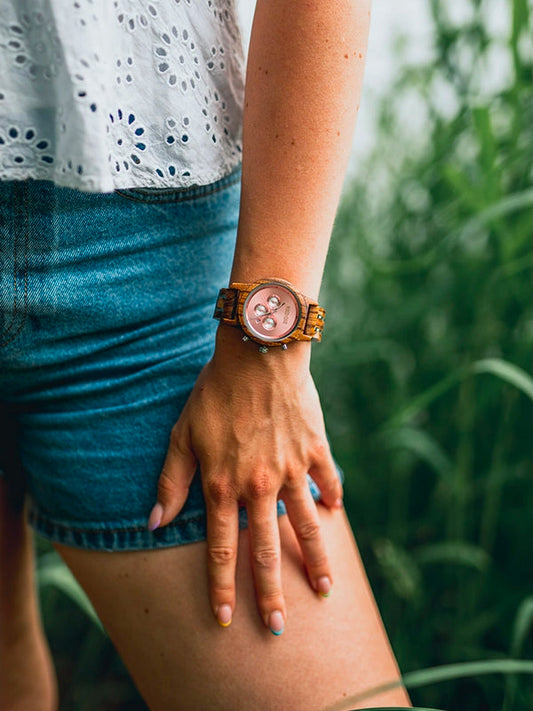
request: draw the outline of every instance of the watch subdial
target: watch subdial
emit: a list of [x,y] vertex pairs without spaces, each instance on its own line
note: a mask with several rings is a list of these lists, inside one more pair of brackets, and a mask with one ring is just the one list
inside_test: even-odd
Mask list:
[[275,295],[270,295],[268,298],[267,302],[270,308],[273,309],[277,309],[280,305],[280,299]]
[[256,305],[254,309],[254,313],[259,317],[261,317],[268,313],[268,309],[265,305],[260,303]]
[[262,322],[263,328],[264,328],[269,331],[275,328],[277,324],[276,320],[271,316],[267,316]]

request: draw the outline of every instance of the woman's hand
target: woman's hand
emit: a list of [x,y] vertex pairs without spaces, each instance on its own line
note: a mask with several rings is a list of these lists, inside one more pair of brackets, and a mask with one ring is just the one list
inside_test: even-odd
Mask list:
[[246,505],[251,539],[252,563],[259,611],[266,626],[276,635],[283,631],[286,613],[281,583],[280,544],[276,500],[282,498],[299,542],[311,586],[318,594],[327,595],[331,586],[332,576],[320,530],[318,513],[306,479],[308,472],[320,488],[323,502],[330,507],[341,506],[342,490],[327,442],[319,399],[309,371],[310,343],[292,343],[287,351],[272,347],[267,354],[260,354],[252,343],[243,344],[239,330],[222,325],[218,332],[216,353],[200,374],[183,412],[172,430],[169,448],[159,481],[158,502],[150,515],[149,528],[168,524],[180,511],[185,502],[192,479],[199,463],[207,509],[208,572],[211,601],[216,618],[224,627],[230,623],[235,606],[235,574],[238,540],[238,505]]

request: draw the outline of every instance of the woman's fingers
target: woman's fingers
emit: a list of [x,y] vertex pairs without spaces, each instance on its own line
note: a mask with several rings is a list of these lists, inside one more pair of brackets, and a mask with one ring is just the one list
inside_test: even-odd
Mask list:
[[278,636],[284,632],[286,613],[281,581],[281,556],[279,530],[277,515],[277,503],[275,498],[269,497],[253,498],[247,502],[247,510],[250,533],[250,547],[258,608],[264,623],[274,635]]
[[310,583],[314,590],[324,597],[329,595],[332,584],[332,575],[320,527],[320,522],[316,505],[307,484],[297,490],[283,490],[283,498],[291,524],[298,539]]
[[[204,492],[207,510],[207,542],[209,587],[212,607],[219,624],[226,627],[230,624],[235,606],[235,576],[238,541],[238,502],[234,492],[225,484],[222,476],[217,477],[206,474],[204,478]],[[276,500],[272,494],[267,496],[253,493],[247,501],[247,510],[250,534],[250,547],[258,607],[265,626],[277,637],[284,631],[286,613],[281,584],[281,555]]]
[[343,490],[329,446],[326,441],[314,449],[313,463],[309,469],[309,474],[316,483],[320,490],[322,503],[331,508],[335,507],[338,508],[342,507]]
[[208,484],[204,489],[207,514],[207,551],[208,581],[212,608],[216,618],[221,626],[226,627],[230,625],[235,607],[235,577],[238,542],[238,504],[237,500],[228,496],[221,497],[213,494],[213,489]]
[[183,431],[175,428],[171,433],[169,446],[158,483],[157,503],[152,510],[148,523],[148,529],[154,530],[159,527],[166,525],[172,521],[182,508],[187,498],[190,486],[196,470],[197,462],[196,458],[188,443]]

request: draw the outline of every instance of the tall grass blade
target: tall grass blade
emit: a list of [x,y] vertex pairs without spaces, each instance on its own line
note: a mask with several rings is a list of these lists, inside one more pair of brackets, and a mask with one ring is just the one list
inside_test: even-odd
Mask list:
[[443,379],[419,395],[397,413],[381,429],[396,427],[411,420],[438,398],[464,379],[474,374],[491,374],[518,388],[528,397],[533,400],[533,379],[520,368],[507,361],[495,359],[482,359],[455,370]]
[[[511,655],[516,658],[520,653],[526,637],[528,633],[533,625],[533,596],[524,599],[520,605],[514,620],[511,647]],[[513,675],[506,679],[506,684],[504,702],[502,711],[509,711],[513,708],[517,689],[516,679]]]
[[66,595],[105,633],[105,631],[90,601],[70,571],[60,558],[54,551],[41,557],[38,564],[37,571],[38,586],[42,590],[49,586],[54,587],[62,592]]
[[533,627],[533,595],[522,601],[519,607],[514,621],[511,648],[511,656],[516,657],[520,654],[527,635]]
[[379,539],[373,543],[373,549],[377,560],[384,575],[400,599],[416,601],[420,596],[423,589],[423,582],[421,573],[412,556],[405,550],[388,539]]
[[340,711],[345,708],[347,704],[357,704],[378,694],[384,693],[398,688],[402,685],[409,689],[423,687],[428,685],[468,677],[495,674],[533,674],[533,661],[526,660],[500,659],[453,664],[419,670],[406,673],[399,679],[373,688],[345,699],[338,704],[329,707],[324,711]]
[[435,564],[444,564],[448,563],[470,567],[480,572],[485,572],[490,565],[491,559],[485,550],[476,545],[463,542],[445,542],[425,545],[413,551],[413,556],[415,560],[419,565]]
[[427,463],[441,476],[448,476],[451,470],[451,461],[441,447],[438,442],[425,431],[415,427],[404,426],[399,429],[381,432],[379,438],[380,442],[389,449],[398,448],[402,448],[408,450]]
[[478,374],[485,373],[491,374],[496,376],[519,389],[527,396],[533,400],[533,379],[521,369],[509,362],[499,359],[483,359],[473,364],[473,372]]
[[507,217],[513,213],[533,206],[533,189],[528,189],[508,195],[473,215],[464,225],[459,233],[459,238],[463,241],[468,241],[487,224],[498,218]]

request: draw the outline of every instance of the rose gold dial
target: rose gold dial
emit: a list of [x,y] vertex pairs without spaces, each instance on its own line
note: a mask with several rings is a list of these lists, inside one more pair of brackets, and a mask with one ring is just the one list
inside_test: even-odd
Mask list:
[[300,305],[294,293],[289,288],[277,283],[266,283],[258,286],[250,292],[244,304],[243,311],[243,317],[246,326],[252,334],[265,341],[278,341],[290,335],[297,325],[300,318]]

